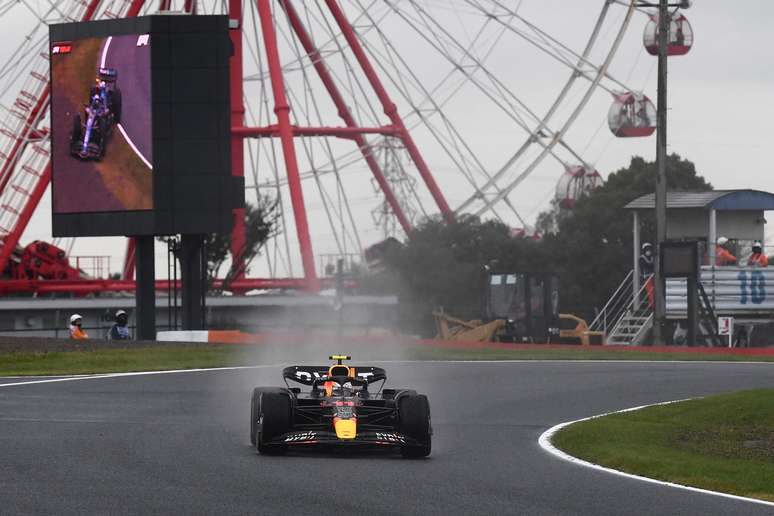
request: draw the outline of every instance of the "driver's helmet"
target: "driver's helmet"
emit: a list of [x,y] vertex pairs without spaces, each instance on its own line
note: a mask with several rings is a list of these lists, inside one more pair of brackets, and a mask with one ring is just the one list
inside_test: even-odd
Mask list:
[[342,384],[334,383],[332,393],[333,396],[353,396],[353,387],[351,382],[346,382]]
[[95,94],[91,99],[91,105],[96,108],[100,107],[101,101],[101,100],[100,96]]

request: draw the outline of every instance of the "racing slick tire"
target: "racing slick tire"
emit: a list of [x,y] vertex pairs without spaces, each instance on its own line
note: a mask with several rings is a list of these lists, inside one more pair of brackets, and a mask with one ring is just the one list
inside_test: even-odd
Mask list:
[[81,118],[79,114],[77,114],[73,117],[73,121],[71,137],[71,145],[74,145],[82,139],[82,131]]
[[279,454],[284,453],[287,449],[287,445],[273,445],[267,444],[273,439],[289,431],[291,424],[291,402],[290,398],[286,393],[276,392],[262,392],[259,398],[259,417],[262,422],[260,430],[256,432],[256,448],[259,453],[264,454]]
[[415,390],[407,389],[383,389],[383,395],[386,399],[390,399],[399,400],[401,397],[409,395],[414,396],[418,394]]
[[258,418],[261,412],[261,395],[265,393],[275,393],[282,394],[287,393],[287,390],[279,387],[255,387],[251,398],[250,427],[250,437],[251,443],[254,447],[256,445],[257,423]]
[[430,410],[428,398],[424,395],[411,394],[400,397],[398,408],[399,422],[399,428],[401,433],[418,441],[423,444],[416,446],[406,446],[401,448],[401,454],[405,457],[414,458],[425,457],[429,455],[431,451],[431,437]]
[[122,101],[121,90],[116,89],[111,92],[111,105],[110,109],[113,114],[114,118],[114,122],[117,124],[121,123],[122,105]]

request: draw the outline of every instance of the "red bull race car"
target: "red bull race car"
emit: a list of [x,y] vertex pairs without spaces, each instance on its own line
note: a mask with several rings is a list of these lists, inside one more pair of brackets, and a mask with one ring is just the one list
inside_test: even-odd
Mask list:
[[70,142],[70,151],[71,155],[82,160],[100,160],[104,155],[108,139],[115,124],[120,123],[121,115],[121,92],[116,83],[117,79],[117,70],[109,68],[100,68],[95,81],[95,85],[90,88],[89,101],[84,107],[83,116],[76,114],[73,118],[73,125]]
[[[349,356],[335,355],[329,358],[337,362],[329,366],[289,366],[282,371],[286,387],[256,387],[252,393],[250,429],[252,443],[260,454],[281,454],[290,449],[300,449],[312,447],[338,447],[357,446],[369,448],[388,448],[399,450],[404,457],[425,457],[430,454],[432,430],[428,397],[409,389],[383,389],[386,379],[385,369],[369,366],[351,366],[343,363]],[[291,381],[310,388],[306,390],[289,385]]]

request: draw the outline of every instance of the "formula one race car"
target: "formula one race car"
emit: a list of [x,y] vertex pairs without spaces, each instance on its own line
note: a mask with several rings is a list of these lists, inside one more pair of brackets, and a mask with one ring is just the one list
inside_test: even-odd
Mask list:
[[[351,446],[399,449],[404,457],[424,457],[430,455],[432,432],[429,403],[426,396],[407,389],[385,389],[386,373],[382,368],[367,366],[350,366],[342,363],[348,356],[334,355],[329,358],[338,362],[330,366],[291,366],[283,369],[283,378],[287,387],[258,387],[254,389],[251,402],[251,441],[260,454],[279,454],[291,449],[307,448],[311,445],[340,447]],[[307,391],[288,385],[289,380],[311,388]],[[380,388],[372,393],[374,384],[379,384]]]
[[100,68],[94,86],[90,87],[89,103],[84,106],[83,119],[79,113],[73,117],[73,125],[70,142],[70,152],[72,156],[85,160],[99,160],[104,156],[107,140],[112,132],[114,124],[119,123],[121,118],[121,91],[117,87],[117,70],[108,68]]

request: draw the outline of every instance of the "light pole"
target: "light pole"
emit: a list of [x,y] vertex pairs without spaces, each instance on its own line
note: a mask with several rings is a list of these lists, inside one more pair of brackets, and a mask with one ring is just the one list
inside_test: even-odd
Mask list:
[[[666,200],[667,192],[666,185],[667,131],[667,62],[671,16],[669,12],[669,7],[682,8],[690,8],[690,0],[685,0],[675,3],[670,3],[666,0],[659,0],[658,4],[644,1],[638,2],[639,7],[658,7],[658,74],[657,97],[657,151],[656,155],[657,171],[655,196],[657,257],[661,255],[661,243],[666,240]],[[654,310],[653,339],[656,345],[664,345],[665,301],[665,284],[660,265],[660,259],[655,259],[654,296]]]

